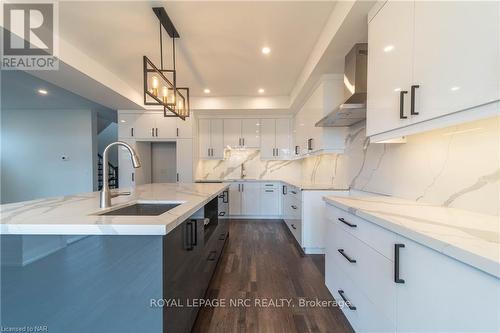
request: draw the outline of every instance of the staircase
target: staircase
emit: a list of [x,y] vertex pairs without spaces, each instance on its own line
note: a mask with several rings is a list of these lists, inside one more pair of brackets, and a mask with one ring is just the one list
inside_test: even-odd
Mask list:
[[[118,167],[108,162],[109,171],[108,173],[109,187],[110,189],[114,189],[118,188]],[[103,159],[102,155],[98,154],[98,188],[99,192],[102,188],[103,184]]]

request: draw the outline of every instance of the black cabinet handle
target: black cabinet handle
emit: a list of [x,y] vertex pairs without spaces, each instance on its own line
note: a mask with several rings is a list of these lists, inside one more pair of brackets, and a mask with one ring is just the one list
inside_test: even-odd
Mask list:
[[347,255],[345,254],[344,249],[338,249],[338,252],[347,260],[351,263],[356,263],[356,260],[355,260],[351,258]]
[[218,216],[225,216],[225,212],[219,212]]
[[227,191],[223,191],[223,195],[222,200],[223,198],[222,202],[224,203],[228,203],[228,191],[226,190]]
[[288,186],[284,185],[282,187],[282,194],[285,195],[287,194],[287,187]]
[[299,148],[300,148],[297,144],[295,147],[295,155],[298,155],[299,153]]
[[265,192],[274,192],[274,190],[268,189],[266,189]]
[[297,209],[297,206],[293,205],[291,205],[291,208],[295,210]]
[[339,221],[347,225],[352,228],[358,227],[356,226],[358,225],[354,224],[348,222],[343,218],[338,218]]
[[411,88],[411,107],[410,114],[413,115],[418,115],[419,113],[415,111],[415,90],[421,86],[418,85],[412,85]]
[[208,258],[207,256],[207,261],[215,261],[216,257],[217,251],[211,251],[209,254]]
[[294,224],[291,224],[291,226],[295,231],[297,229]]
[[187,223],[186,221],[186,250],[189,251],[190,251],[194,249],[192,237],[193,237],[193,228],[192,221],[188,221]]
[[179,128],[176,128],[176,136],[179,137]]
[[338,290],[338,292],[342,299],[351,311],[352,310],[356,310],[356,307],[344,296],[345,292],[342,290]]
[[313,150],[313,138],[309,138],[311,139],[308,139],[308,149],[309,151]]
[[293,194],[297,194],[297,192],[293,190],[291,190],[292,195]]
[[135,136],[134,135],[134,128],[131,128],[131,137]]
[[192,235],[191,240],[192,238],[192,246],[196,246],[197,244],[198,239],[197,234],[197,224],[198,224],[196,220],[191,220],[192,225],[195,227],[191,228]]
[[245,138],[242,138],[242,145],[245,146]]
[[155,131],[155,136],[158,137],[158,128],[156,128]]
[[400,91],[400,119],[407,119],[407,116],[404,115],[404,95],[408,93],[408,91]]
[[154,128],[152,128],[151,133],[152,137],[154,137]]
[[394,255],[395,253],[394,270],[394,281],[395,283],[404,284],[405,282],[405,280],[400,278],[399,275],[399,270],[400,252],[400,248],[404,248],[406,246],[403,244],[395,244],[395,250]]

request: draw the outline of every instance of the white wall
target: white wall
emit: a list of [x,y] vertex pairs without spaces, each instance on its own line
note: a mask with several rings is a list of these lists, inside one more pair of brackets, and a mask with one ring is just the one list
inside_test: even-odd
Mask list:
[[[95,177],[93,163],[97,148],[93,138],[95,134],[94,122],[95,115],[89,110],[30,110],[16,109],[14,110],[2,110],[1,151],[1,202],[6,203],[29,200],[45,197],[58,196],[93,191],[93,185]],[[68,157],[67,162],[60,159],[64,155]]]

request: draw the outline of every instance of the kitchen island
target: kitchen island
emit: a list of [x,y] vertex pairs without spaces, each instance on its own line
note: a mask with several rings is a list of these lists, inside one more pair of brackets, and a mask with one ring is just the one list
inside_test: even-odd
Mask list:
[[[131,195],[113,198],[113,207],[100,210],[98,192],[10,204],[1,206],[1,328],[45,328],[51,332],[189,332],[198,312],[198,307],[188,305],[194,299],[203,298],[228,236],[227,225],[217,218],[217,196],[228,187],[223,184],[148,184],[131,189]],[[130,208],[136,205],[170,205],[171,209],[159,215],[131,215]],[[126,215],[107,215],[119,210],[127,211]]]

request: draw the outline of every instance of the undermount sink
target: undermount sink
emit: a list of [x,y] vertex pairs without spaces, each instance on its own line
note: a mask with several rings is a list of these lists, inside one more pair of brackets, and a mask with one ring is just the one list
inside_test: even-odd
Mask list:
[[180,205],[182,203],[137,203],[132,205],[120,208],[100,214],[98,215],[126,216],[157,216],[162,214]]

